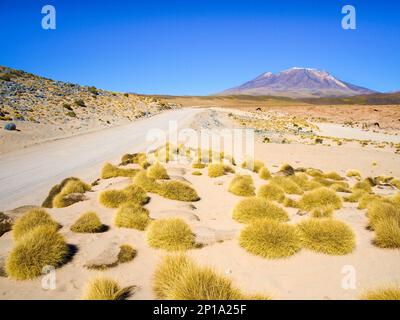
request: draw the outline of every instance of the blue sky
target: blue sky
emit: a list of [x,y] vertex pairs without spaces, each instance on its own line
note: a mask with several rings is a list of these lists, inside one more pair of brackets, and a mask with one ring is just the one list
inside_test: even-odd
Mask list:
[[[55,79],[117,91],[160,94],[203,95],[217,92],[242,83],[253,78],[266,71],[277,72],[294,66],[324,69],[342,80],[381,91],[400,90],[400,1],[335,1],[287,1],[283,0],[241,1],[230,0],[140,1],[54,1],[0,0],[0,64]],[[357,30],[343,30],[341,26],[341,7],[346,4],[353,4],[357,11]],[[41,26],[41,7],[47,4],[53,4],[57,11],[57,30],[43,30]]]

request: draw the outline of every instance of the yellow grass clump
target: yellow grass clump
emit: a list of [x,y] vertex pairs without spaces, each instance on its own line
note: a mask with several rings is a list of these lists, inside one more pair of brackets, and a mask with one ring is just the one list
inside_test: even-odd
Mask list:
[[400,300],[400,288],[397,286],[389,286],[381,288],[380,288],[368,291],[361,296],[362,301],[363,300]]
[[269,299],[269,297],[261,295],[246,295],[233,285],[230,279],[217,273],[212,269],[208,267],[202,267],[198,266],[190,259],[183,255],[170,255],[165,257],[157,267],[154,276],[153,289],[158,299],[181,300],[230,300],[253,299]]
[[203,174],[200,172],[200,171],[196,170],[197,171],[193,171],[192,174],[192,175],[199,176]]
[[158,179],[169,179],[169,175],[168,175],[167,171],[164,166],[157,162],[148,167],[147,170],[147,175],[149,178]]
[[115,280],[109,278],[103,277],[98,277],[93,279],[87,284],[83,298],[85,300],[123,300],[127,298],[130,294],[132,287],[122,288],[119,285]]
[[18,241],[6,260],[6,271],[9,277],[18,280],[32,279],[41,275],[42,271],[45,266],[51,266],[55,268],[63,264],[67,259],[69,253],[69,249],[62,235],[58,234],[54,226],[42,225],[37,227],[18,240]]
[[347,170],[346,176],[349,177],[354,177],[358,179],[361,179],[361,173],[359,171],[355,170],[349,170],[348,172]]
[[163,249],[169,251],[180,251],[195,248],[195,237],[187,223],[181,219],[177,218],[170,218],[166,219],[161,219],[153,221],[150,225],[147,234],[147,239],[150,246],[156,248]]
[[192,164],[192,168],[197,169],[202,169],[206,167],[206,164],[200,162],[196,162]]
[[260,219],[262,220],[257,220],[246,226],[241,232],[239,240],[240,245],[248,251],[252,253],[263,257],[272,259],[288,257],[300,250],[301,246],[299,234],[296,227],[294,226],[277,221],[268,219]]
[[344,255],[352,252],[355,247],[355,236],[352,230],[343,222],[335,220],[329,218],[323,219],[310,218],[299,223],[298,226],[301,236],[301,242],[304,247],[313,251],[319,252],[331,255]]
[[59,193],[53,198],[53,207],[57,208],[61,208],[69,206],[76,202],[78,200],[71,198],[66,198],[66,195],[67,196],[74,193],[84,193],[91,190],[91,186],[85,183],[78,179],[72,179],[67,182],[66,183]]
[[369,225],[372,230],[375,229],[376,224],[381,221],[390,218],[392,218],[396,220],[400,223],[400,209],[397,208],[392,204],[388,202],[380,200],[374,200],[368,205],[367,209],[367,215],[369,219]]
[[105,227],[101,222],[99,218],[96,213],[92,211],[89,211],[85,213],[80,217],[78,219],[71,227],[71,231],[79,233],[94,233],[101,232],[105,230]]
[[258,191],[257,196],[262,197],[268,200],[272,200],[276,201],[281,202],[285,199],[285,194],[283,189],[279,186],[275,184],[268,184],[261,186]]
[[325,187],[320,187],[322,188],[315,189],[304,194],[299,201],[299,207],[304,210],[309,211],[316,209],[329,208],[336,209],[340,209],[342,206],[342,201],[340,197],[332,190]]
[[225,175],[225,168],[223,163],[212,163],[208,165],[208,176],[211,177],[217,177]]
[[315,218],[319,218],[330,217],[333,215],[333,208],[329,206],[325,207],[321,207],[315,208],[310,211],[311,216]]
[[242,168],[247,169],[253,171],[257,173],[264,167],[264,163],[262,161],[249,159],[250,160],[245,160],[241,165]]
[[26,213],[18,219],[17,219],[12,228],[12,235],[14,240],[17,241],[28,233],[36,228],[36,227],[45,225],[51,227],[55,230],[59,229],[58,228],[58,224],[45,210],[41,209],[32,209]]
[[362,190],[353,190],[352,193],[347,196],[343,197],[344,201],[348,202],[352,202],[352,203],[360,201],[358,200],[365,195],[369,195],[368,194],[366,191]]
[[158,194],[165,198],[173,200],[186,201],[191,202],[201,200],[197,193],[196,190],[187,184],[180,181],[165,181],[160,184]]
[[261,179],[268,180],[271,176],[271,174],[267,167],[263,167],[259,170],[258,174],[259,172],[259,176]]
[[140,164],[145,162],[147,158],[145,153],[136,153],[132,154],[126,154],[122,156],[121,161],[121,165],[134,164]]
[[149,211],[143,207],[139,204],[134,202],[127,202],[118,207],[114,220],[114,222],[117,227],[131,228],[139,230],[144,230],[150,222],[151,220],[149,216]]
[[344,186],[343,185],[338,183],[335,183],[330,186],[331,189],[337,192],[350,193],[352,192],[348,187]]
[[373,201],[378,200],[384,201],[384,200],[381,196],[374,194],[370,194],[366,192],[365,193],[365,194],[360,197],[358,201],[358,209],[366,209]]
[[130,169],[120,168],[111,164],[112,163],[105,163],[102,169],[100,177],[103,179],[107,179],[117,177],[133,177],[138,171],[138,169]]
[[118,255],[118,262],[120,263],[124,263],[132,261],[136,255],[136,251],[132,246],[125,244],[120,246],[120,251]]
[[363,190],[369,193],[373,192],[372,191],[371,184],[366,181],[360,181],[356,183],[352,188],[353,192],[355,190]]
[[312,168],[308,168],[306,171],[307,174],[313,177],[323,177],[324,172],[318,169]]
[[378,221],[375,225],[375,235],[374,244],[382,248],[400,248],[400,222],[399,217],[395,218],[393,217],[389,217]]
[[390,181],[390,184],[400,190],[400,179],[394,179]]
[[121,190],[106,190],[101,192],[99,196],[99,202],[106,207],[111,208],[117,208],[122,204],[126,202],[135,202],[141,204],[145,204],[149,201],[149,197],[147,195],[145,190],[141,187],[137,185],[133,184]]
[[231,181],[228,188],[228,191],[236,195],[241,196],[254,196],[255,194],[255,189],[252,177],[249,175],[236,175]]
[[280,167],[279,172],[285,175],[286,176],[291,176],[295,174],[295,170],[294,169],[291,165],[287,164],[284,164]]
[[137,173],[133,179],[133,184],[137,185],[143,188],[146,192],[157,193],[159,189],[159,183],[153,178],[151,178],[147,176],[147,172],[144,170],[142,170]]
[[323,176],[324,178],[334,180],[341,181],[339,180],[343,180],[345,179],[338,174],[339,173],[333,172],[327,172],[329,173],[324,173]]
[[70,177],[65,179],[60,183],[52,187],[48,195],[42,204],[42,207],[48,208],[52,208],[53,206],[53,200],[56,195],[60,193],[64,186],[70,181],[76,180],[78,181],[79,179],[74,177]]
[[298,206],[298,201],[295,200],[291,198],[287,197],[286,196],[282,202],[282,205],[286,207],[298,208],[299,204]]
[[245,199],[244,199],[237,203],[233,210],[233,218],[239,222],[244,223],[248,223],[253,221],[257,219],[267,218],[279,221],[287,221],[289,220],[287,212],[284,209],[273,203],[272,203],[261,197],[250,197]]
[[303,194],[303,190],[292,180],[288,177],[278,176],[274,176],[276,177],[273,177],[269,180],[270,184],[273,184],[278,186],[283,189],[285,193],[292,194],[296,194],[300,195]]

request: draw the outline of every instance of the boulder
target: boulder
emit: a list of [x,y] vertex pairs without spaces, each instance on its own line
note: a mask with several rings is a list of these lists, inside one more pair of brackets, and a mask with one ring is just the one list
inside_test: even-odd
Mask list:
[[4,127],[5,130],[12,131],[17,129],[15,124],[13,123],[7,123]]
[[98,240],[91,242],[84,250],[86,261],[83,266],[89,269],[104,269],[116,266],[118,263],[118,257],[120,250],[120,246],[115,242],[111,242],[103,240],[98,239]]

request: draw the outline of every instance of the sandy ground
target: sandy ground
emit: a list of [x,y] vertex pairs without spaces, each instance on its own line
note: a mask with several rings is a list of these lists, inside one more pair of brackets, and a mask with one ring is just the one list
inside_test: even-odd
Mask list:
[[[206,169],[201,169],[203,176],[193,176],[189,165],[170,163],[165,166],[171,176],[189,181],[201,197],[200,201],[193,203],[194,207],[184,202],[167,200],[151,193],[151,202],[146,205],[152,218],[170,217],[174,216],[183,218],[188,222],[199,241],[205,243],[202,248],[191,250],[187,253],[202,265],[210,265],[233,280],[235,284],[245,292],[271,294],[276,299],[356,299],[366,289],[384,285],[400,283],[400,250],[379,249],[372,244],[373,233],[366,229],[367,221],[364,210],[357,210],[355,204],[345,203],[343,208],[335,212],[334,217],[347,223],[356,235],[357,246],[353,253],[343,256],[330,256],[303,249],[292,257],[285,259],[271,260],[252,255],[239,246],[237,237],[243,225],[232,220],[232,209],[241,198],[226,191],[233,174],[217,178],[208,178]],[[102,181],[86,194],[89,199],[66,208],[48,210],[64,226],[61,230],[70,244],[76,245],[78,249],[72,261],[57,270],[57,286],[55,290],[43,290],[40,279],[29,281],[15,281],[0,276],[0,299],[80,299],[86,281],[101,271],[88,271],[84,265],[93,246],[99,247],[107,243],[130,244],[136,248],[138,253],[134,260],[102,272],[119,280],[122,286],[135,285],[136,289],[130,299],[153,299],[151,280],[156,264],[166,252],[150,248],[146,241],[146,232],[114,227],[113,220],[115,210],[102,207],[97,200],[100,190],[122,188],[131,181],[127,178],[115,178]],[[364,175],[391,175],[400,178],[400,155],[394,154],[391,150],[366,148],[352,144],[339,146],[263,143],[255,142],[255,157],[263,161],[273,173],[282,163],[289,163],[296,167],[313,167],[328,171],[334,170],[343,175],[349,169],[357,169]],[[69,228],[81,214],[89,209],[96,211],[102,221],[111,228],[106,232],[99,234],[79,234],[71,232]],[[197,129],[204,127],[211,128],[234,127],[227,116],[210,111],[196,114],[189,112],[187,122]],[[343,270],[347,266],[354,267],[356,278],[356,289],[342,289]],[[11,233],[6,233],[0,239],[0,255],[6,256],[12,247]],[[309,217],[297,215],[297,209],[287,208],[292,224]],[[246,174],[251,174],[257,188],[266,182],[257,175],[246,170]],[[394,194],[394,190],[374,188],[375,193]],[[353,184],[355,180],[349,179],[348,183]],[[94,164],[89,161],[87,169]],[[69,155],[68,149],[63,156]],[[242,170],[236,166],[238,173]],[[372,162],[378,163],[373,167]]]

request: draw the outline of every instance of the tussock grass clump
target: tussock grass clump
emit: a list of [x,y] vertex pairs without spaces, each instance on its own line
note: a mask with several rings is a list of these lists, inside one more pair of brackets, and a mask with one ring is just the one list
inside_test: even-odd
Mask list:
[[374,200],[369,204],[367,208],[368,208],[367,215],[369,219],[369,225],[372,230],[375,229],[376,224],[381,221],[390,218],[395,219],[400,225],[400,210],[390,203],[388,202],[378,200]]
[[224,164],[220,163],[210,163],[208,167],[208,176],[211,177],[217,177],[225,175],[225,171]]
[[291,165],[287,164],[284,164],[280,167],[279,172],[285,175],[286,176],[291,176],[295,174],[295,170],[294,169]]
[[255,189],[254,185],[253,180],[250,175],[236,175],[231,181],[228,188],[228,191],[236,195],[241,196],[254,196],[255,194]]
[[381,196],[374,194],[370,194],[366,192],[365,193],[365,194],[360,197],[358,201],[358,209],[365,209],[374,201],[379,200],[384,201],[384,200]]
[[344,186],[343,185],[338,183],[335,183],[330,186],[331,189],[337,192],[350,193],[352,192],[348,187]]
[[73,198],[69,198],[65,197],[67,196],[74,193],[84,193],[91,190],[91,186],[90,185],[85,183],[78,179],[70,179],[70,180],[66,182],[66,183],[58,194],[54,196],[53,201],[53,207],[57,208],[61,208],[69,206],[77,202],[77,200]]
[[173,200],[185,201],[189,201],[191,202],[201,200],[196,191],[196,190],[187,184],[180,181],[166,181],[161,183],[159,187],[158,194],[165,198]]
[[299,251],[301,247],[299,234],[296,227],[289,224],[285,224],[274,220],[266,219],[260,219],[262,220],[257,220],[245,227],[240,234],[239,242],[241,246],[251,253],[267,258],[271,258],[271,259],[288,257]]
[[313,218],[302,221],[298,225],[301,236],[301,242],[304,247],[313,251],[319,252],[331,255],[344,255],[352,252],[355,247],[355,236],[352,230],[343,222],[331,219],[320,219]]
[[400,190],[400,179],[394,179],[390,181],[390,184]]
[[132,246],[125,244],[120,246],[120,251],[118,255],[118,262],[120,263],[124,263],[132,261],[136,255],[137,252],[136,251]]
[[329,206],[325,207],[321,207],[315,208],[310,211],[311,216],[315,218],[320,218],[331,217],[333,214],[333,208]]
[[307,174],[313,177],[323,177],[323,173],[324,174],[322,170],[313,168],[308,168],[306,171]]
[[388,217],[375,223],[375,235],[374,244],[382,248],[400,248],[400,222],[399,218]]
[[298,208],[299,204],[298,205],[298,201],[295,200],[288,197],[285,197],[282,203],[283,206],[287,207]]
[[139,170],[137,169],[130,169],[120,168],[111,164],[112,163],[105,163],[101,171],[101,177],[102,179],[106,179],[118,177],[134,177]]
[[58,227],[58,224],[45,210],[41,209],[32,209],[26,213],[18,219],[17,219],[12,228],[12,235],[14,240],[17,241],[28,233],[36,228],[36,227],[45,225],[50,227],[57,231]]
[[133,179],[133,184],[137,185],[143,188],[145,191],[153,193],[158,193],[159,188],[159,184],[154,178],[148,177],[146,170],[142,170],[137,173]]
[[193,175],[197,176],[201,176],[203,174],[201,172],[196,170],[197,171],[193,171],[192,174]]
[[153,221],[150,225],[147,234],[147,238],[148,242],[151,247],[163,249],[169,251],[180,251],[195,248],[195,238],[189,226],[186,222],[181,219],[177,218],[170,218],[168,219],[162,219]]
[[355,170],[349,170],[348,172],[347,170],[346,176],[349,177],[354,177],[360,179],[361,179],[361,173],[359,171]]
[[271,174],[267,167],[263,167],[259,170],[258,174],[259,172],[259,176],[261,179],[268,180],[271,176]]
[[168,175],[167,171],[164,166],[157,162],[148,167],[147,170],[147,175],[149,178],[158,179],[169,179],[169,175]]
[[324,173],[323,176],[324,178],[334,180],[341,181],[339,180],[344,180],[344,178],[340,176],[337,172],[327,172],[329,173]]
[[371,184],[366,181],[360,181],[355,184],[354,185],[352,188],[353,192],[355,190],[363,190],[369,193],[373,193],[372,192]]
[[157,267],[154,276],[153,289],[158,299],[187,300],[229,300],[252,299],[269,299],[268,297],[260,295],[243,295],[240,290],[233,285],[230,279],[217,273],[212,269],[208,267],[202,267],[198,266],[190,259],[183,255],[171,255],[164,257]]
[[53,200],[56,195],[60,193],[64,186],[70,181],[76,180],[78,181],[79,179],[74,177],[70,177],[65,179],[60,183],[52,187],[48,195],[42,204],[42,207],[48,208],[52,208],[53,206]]
[[299,207],[304,210],[309,211],[316,209],[326,208],[339,209],[342,207],[342,200],[333,190],[323,187],[317,189],[310,191],[303,195],[299,202]]
[[106,207],[111,208],[117,208],[122,204],[126,202],[135,202],[139,204],[145,204],[149,201],[149,197],[147,195],[145,190],[141,187],[137,185],[133,184],[121,190],[106,190],[101,192],[99,196],[99,202]]
[[262,197],[268,200],[271,200],[281,202],[285,199],[285,194],[283,189],[279,186],[275,184],[267,184],[262,186],[261,186],[258,191],[257,196]]
[[397,193],[397,194],[393,196],[388,199],[390,203],[391,203],[395,206],[400,210],[400,193]]
[[368,194],[366,191],[362,190],[353,190],[351,194],[350,195],[343,197],[344,201],[348,202],[352,202],[352,203],[360,201],[358,200],[365,195],[369,195]]
[[362,300],[400,300],[400,288],[396,286],[388,286],[386,287],[380,288],[368,291],[364,293],[361,297]]
[[241,165],[242,168],[247,169],[253,171],[257,173],[264,167],[264,163],[262,161],[249,159],[250,160],[245,160]]
[[240,201],[233,209],[233,218],[239,222],[244,223],[248,223],[253,221],[257,219],[267,218],[279,221],[287,221],[289,220],[287,212],[284,209],[273,203],[269,202],[265,199],[261,197],[250,197]]
[[130,228],[140,230],[144,230],[150,222],[151,220],[149,216],[149,211],[143,207],[139,204],[134,202],[128,202],[121,205],[118,209],[115,216],[114,221],[115,225],[118,227]]
[[275,176],[270,179],[270,184],[273,184],[277,185],[283,189],[285,193],[292,194],[296,194],[300,195],[303,194],[303,190],[293,181],[289,177]]
[[126,154],[122,156],[121,161],[121,165],[134,164],[139,164],[144,162],[148,159],[147,158],[145,153],[135,153],[133,154]]
[[115,280],[109,278],[103,277],[98,277],[93,279],[88,283],[86,287],[85,292],[83,299],[86,300],[123,300],[127,298],[130,294],[132,287],[122,288],[119,285]]
[[105,226],[102,224],[99,218],[95,212],[91,211],[89,211],[82,215],[71,227],[71,231],[79,233],[94,233],[101,232],[105,230]]
[[197,169],[202,169],[206,167],[206,164],[200,162],[196,162],[192,164],[192,168]]
[[35,228],[24,236],[20,238],[8,256],[6,262],[6,271],[9,277],[18,280],[32,279],[41,275],[43,267],[48,266],[58,267],[66,261],[69,253],[69,249],[63,237],[59,234],[57,232],[54,226],[46,225],[42,225]]

